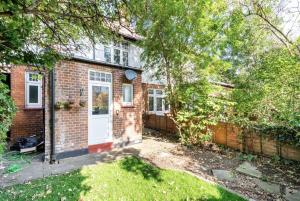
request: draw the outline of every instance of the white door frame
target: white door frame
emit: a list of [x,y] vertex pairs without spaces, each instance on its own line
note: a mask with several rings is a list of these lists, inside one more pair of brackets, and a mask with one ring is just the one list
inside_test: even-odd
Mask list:
[[[112,142],[112,133],[113,111],[113,107],[112,94],[113,96],[112,89],[112,82],[113,82],[112,78],[112,74],[107,72],[100,71],[94,70],[89,69],[88,72],[88,145],[92,145],[105,143],[108,142]],[[109,87],[109,112],[108,116],[109,120],[109,134],[108,138],[104,138],[100,140],[102,141],[96,142],[90,142],[90,137],[92,133],[91,130],[90,125],[92,114],[92,108],[91,110],[92,102],[92,86],[102,86]],[[90,72],[96,72],[100,73],[111,74],[111,82],[107,82],[90,80]]]

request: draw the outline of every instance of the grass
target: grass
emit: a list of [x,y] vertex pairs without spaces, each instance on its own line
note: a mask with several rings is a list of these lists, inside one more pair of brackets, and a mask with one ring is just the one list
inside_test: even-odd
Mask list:
[[0,200],[18,200],[22,201],[29,200],[56,200],[60,201],[67,200],[75,201],[104,200],[118,200],[123,201],[127,200],[131,201],[152,200],[178,200],[182,201],[187,200],[213,200],[240,201],[245,200],[238,196],[227,191],[220,187],[201,180],[186,173],[170,170],[163,170],[155,167],[135,157],[127,157],[125,159],[111,163],[89,166],[65,175],[53,176],[33,181],[30,183],[17,185],[0,190]]

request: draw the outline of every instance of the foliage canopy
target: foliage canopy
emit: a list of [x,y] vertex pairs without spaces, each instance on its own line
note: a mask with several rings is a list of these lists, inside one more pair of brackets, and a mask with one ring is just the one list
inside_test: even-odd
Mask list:
[[[209,125],[213,125],[219,120],[233,121],[246,129],[254,129],[260,127],[260,131],[274,129],[277,134],[285,127],[289,136],[292,132],[292,137],[286,137],[296,145],[299,134],[299,59],[297,39],[293,40],[281,30],[282,21],[276,16],[275,1],[242,1],[238,4],[229,4],[225,1],[186,1],[178,0],[156,1],[147,1],[146,6],[138,6],[143,9],[140,14],[141,18],[137,25],[139,30],[146,38],[141,42],[145,50],[144,55],[146,68],[151,69],[158,78],[166,81],[172,112],[172,116],[178,128],[182,140],[193,142],[201,139]],[[215,83],[220,81],[227,82],[235,85],[230,99],[223,97],[222,93],[216,91]],[[217,98],[212,96],[218,94]],[[275,127],[279,128],[277,133]],[[228,109],[234,105],[232,109]]]

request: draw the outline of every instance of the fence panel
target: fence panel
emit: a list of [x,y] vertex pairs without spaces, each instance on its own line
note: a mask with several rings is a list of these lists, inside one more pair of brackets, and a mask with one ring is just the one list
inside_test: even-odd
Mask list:
[[[248,153],[252,153],[264,155],[269,156],[273,156],[277,155],[283,158],[295,160],[300,161],[300,148],[287,144],[283,144],[276,141],[270,137],[263,137],[256,133],[250,133],[241,137],[239,134],[241,129],[234,125],[226,123],[220,123],[216,125],[209,127],[213,133],[213,141],[218,144]],[[166,115],[162,116],[153,114],[145,114],[143,120],[144,118],[144,127],[170,133],[176,133],[177,131],[176,125],[170,117]]]

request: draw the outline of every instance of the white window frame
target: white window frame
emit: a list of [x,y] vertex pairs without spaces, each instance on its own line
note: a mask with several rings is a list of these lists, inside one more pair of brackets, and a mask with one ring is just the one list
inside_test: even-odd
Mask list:
[[[29,79],[32,74],[37,76],[40,75],[36,72],[26,72],[25,75],[25,107],[28,108],[42,108],[42,79],[41,79],[34,81],[33,81]],[[30,86],[38,86],[38,103],[31,103],[29,102],[30,98],[29,95],[29,90]]]
[[[112,53],[111,49],[113,49],[109,46],[104,46],[104,61],[107,63],[112,63]],[[106,52],[105,50],[107,50],[105,49],[109,50],[110,57],[110,61],[106,61],[106,54],[105,56]]]
[[[160,115],[164,115],[165,113],[169,113],[170,105],[168,110],[165,109],[165,100],[166,96],[164,90],[162,89],[156,89],[150,88],[150,89],[149,88],[147,92],[148,94],[148,113],[153,114]],[[157,98],[161,98],[163,99],[162,104],[162,111],[157,111]],[[149,108],[149,97],[153,97],[154,101],[153,99],[153,111],[150,111]],[[149,94],[149,91],[152,90],[153,90],[153,94]],[[162,94],[158,94],[157,91],[162,91]]]
[[[108,83],[112,83],[112,74],[107,72],[97,71],[93,70],[89,70],[89,74],[88,77],[90,82],[99,82]],[[94,74],[92,77],[92,73]],[[100,79],[97,79],[98,78]]]
[[[127,84],[123,83],[122,86],[122,106],[133,106],[133,102],[134,96],[133,97],[134,93],[133,95],[134,88],[133,90],[133,84]],[[124,102],[123,95],[124,97],[123,91],[123,87],[126,86],[130,86],[131,88],[131,102]]]
[[[115,42],[109,45],[104,45],[103,56],[105,62],[117,65],[126,66],[129,66],[129,58],[130,54],[129,48],[130,50],[130,46],[129,42],[125,41],[125,42],[118,43],[120,42]],[[120,51],[120,63],[115,63],[114,58],[115,53],[114,50],[116,49]],[[111,56],[110,62],[107,62],[105,58],[105,48],[109,48],[110,52],[110,56]],[[127,52],[127,64],[125,65],[124,60],[124,52]],[[123,44],[127,44],[127,48],[125,48]]]
[[[148,89],[147,94],[148,92],[148,112],[150,113],[154,113],[155,111],[155,90],[154,89]],[[150,110],[149,103],[150,105],[150,101],[149,100],[151,96],[153,99],[153,110]],[[151,94],[149,92],[151,90],[154,92]]]

